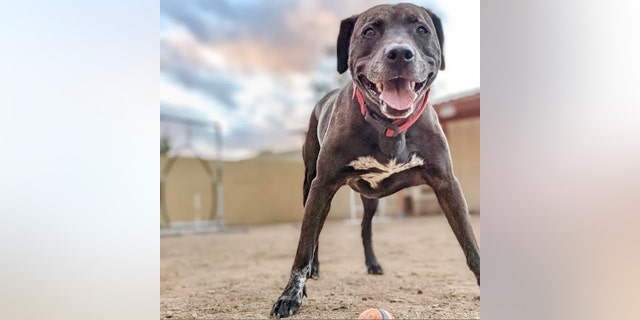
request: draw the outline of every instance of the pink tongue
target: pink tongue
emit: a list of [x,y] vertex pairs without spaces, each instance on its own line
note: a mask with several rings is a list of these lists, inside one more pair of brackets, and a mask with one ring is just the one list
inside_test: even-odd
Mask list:
[[409,109],[412,104],[417,97],[417,95],[409,86],[409,81],[404,79],[395,79],[388,81],[384,82],[383,87],[383,91],[380,97],[388,106],[394,109],[399,110],[404,110]]

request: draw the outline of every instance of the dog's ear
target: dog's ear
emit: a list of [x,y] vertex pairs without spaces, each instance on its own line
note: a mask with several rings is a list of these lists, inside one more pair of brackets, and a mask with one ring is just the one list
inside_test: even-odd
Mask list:
[[425,9],[431,18],[432,21],[436,30],[436,32],[438,39],[441,51],[441,63],[440,70],[444,70],[445,68],[444,47],[444,35],[441,21],[439,17],[435,14],[429,10],[425,8]]
[[358,16],[354,15],[349,18],[342,20],[340,25],[340,29],[337,41],[337,71],[341,74],[345,72],[348,68],[348,63],[350,42],[351,36]]

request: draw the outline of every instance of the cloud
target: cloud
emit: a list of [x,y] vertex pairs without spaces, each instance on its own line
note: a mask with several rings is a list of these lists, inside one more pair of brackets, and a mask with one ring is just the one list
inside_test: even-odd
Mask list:
[[[208,46],[214,50],[223,54],[236,69],[251,70],[257,68],[267,68],[271,71],[299,70],[303,68],[307,68],[311,58],[307,56],[307,50],[303,50],[305,42],[299,42],[304,39],[287,23],[303,3],[296,1],[253,2],[247,3],[240,1],[193,1],[187,2],[161,1],[162,13],[177,23],[186,27],[195,37],[199,43]],[[309,16],[309,26],[313,26],[316,18]],[[309,35],[319,30],[310,29]],[[318,12],[318,17],[323,17],[322,12]]]
[[[333,0],[317,1],[307,0],[255,1],[246,0],[188,1],[162,0],[161,5],[160,29],[161,111],[220,122],[224,131],[226,157],[245,157],[266,149],[277,151],[299,148],[302,143],[301,133],[306,128],[311,110],[320,96],[344,82],[348,75],[339,76],[335,69],[335,45],[340,20],[386,1],[355,0],[351,1]],[[430,8],[442,18],[447,38],[445,46],[447,70],[441,72],[432,92],[431,98],[479,86],[479,5],[446,1],[413,1],[417,4]]]
[[231,109],[235,107],[234,94],[238,91],[239,87],[225,70],[224,65],[225,61],[222,56],[198,43],[184,27],[169,26],[160,44],[160,67],[161,73],[180,83],[184,87],[199,91],[213,99],[218,101],[227,108]]
[[179,109],[179,113],[194,112],[198,112],[199,116],[198,118],[204,118],[204,120],[221,119],[224,117],[226,107],[223,106],[215,100],[208,99],[207,96],[196,90],[188,90],[172,81],[165,79],[161,79],[160,86],[160,105],[171,106],[175,109]]
[[[273,1],[161,1],[161,14],[190,30],[199,42],[221,53],[236,69],[249,70],[265,68],[272,72],[308,72],[313,69],[315,61],[335,45],[340,20],[357,13],[373,5],[384,3],[384,1],[340,1],[336,0],[322,1],[308,1],[283,0]],[[429,1],[419,1],[420,4],[429,4]]]
[[439,3],[440,11],[446,14],[447,18],[444,22],[445,40],[445,55],[447,63],[446,70],[439,73],[436,83],[440,85],[438,92],[438,96],[448,95],[480,87],[480,5],[479,1],[443,1]]
[[[307,80],[301,76],[278,77],[268,73],[247,75],[239,75],[234,80],[246,84],[239,89],[236,108],[220,112],[222,108],[199,92],[185,89],[179,86],[161,82],[161,113],[192,119],[217,122],[222,125],[225,149],[225,159],[235,159],[233,155],[251,156],[264,149],[279,151],[294,149],[301,146],[302,140],[299,130],[307,125],[310,110],[313,106],[312,95],[308,88]],[[161,124],[165,136],[170,136],[176,146],[187,143],[186,127],[175,129],[180,126]],[[208,138],[201,129],[191,131],[191,142],[195,145],[203,146],[205,142],[211,145],[209,150],[198,150],[209,158],[216,155],[210,152],[213,147],[214,140]],[[174,127],[168,130],[164,127]],[[297,92],[291,95],[292,90]]]

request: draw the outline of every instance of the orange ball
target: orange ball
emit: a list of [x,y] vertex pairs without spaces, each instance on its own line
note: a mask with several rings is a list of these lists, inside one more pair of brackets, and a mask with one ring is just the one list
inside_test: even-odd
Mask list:
[[395,319],[389,312],[383,309],[379,308],[370,308],[361,313],[358,319]]

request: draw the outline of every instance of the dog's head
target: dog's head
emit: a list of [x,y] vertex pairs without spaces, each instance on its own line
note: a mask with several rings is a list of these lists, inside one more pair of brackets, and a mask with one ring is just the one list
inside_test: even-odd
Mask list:
[[349,69],[354,81],[367,100],[374,102],[384,116],[391,119],[407,118],[414,111],[416,102],[428,89],[434,80],[439,70],[443,70],[445,66],[443,51],[444,36],[440,19],[430,11],[424,8],[410,4],[376,6],[358,15],[342,20],[337,43],[338,72],[342,73]]

